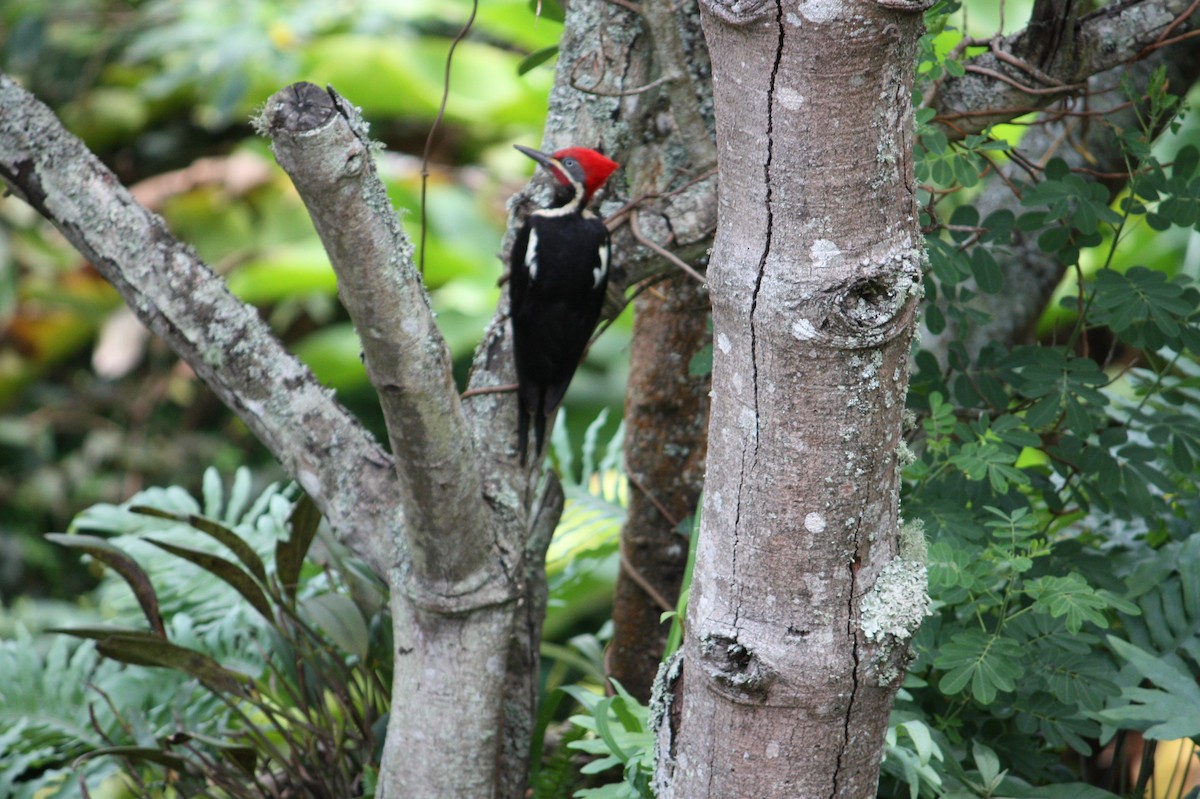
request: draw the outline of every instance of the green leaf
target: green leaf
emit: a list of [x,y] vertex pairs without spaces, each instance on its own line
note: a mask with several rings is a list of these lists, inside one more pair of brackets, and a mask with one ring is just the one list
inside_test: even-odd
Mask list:
[[972,594],[984,589],[989,569],[988,564],[981,559],[978,548],[958,542],[939,541],[929,546],[927,563],[930,594],[937,600],[953,605],[964,603]]
[[597,733],[606,745],[609,752],[623,763],[628,762],[630,755],[620,745],[617,741],[609,723],[608,716],[615,697],[604,697],[596,706],[593,715]]
[[1011,242],[1012,232],[1016,222],[1015,214],[1010,210],[1002,209],[989,214],[987,218],[983,220],[982,225],[987,231],[981,241],[985,243],[1007,244]]
[[[962,228],[969,228],[978,227],[980,220],[980,213],[972,204],[958,206],[951,214],[949,221],[950,226]],[[949,230],[950,236],[953,241],[960,243],[967,241],[974,234],[968,230]]]
[[254,578],[263,584],[267,582],[266,572],[263,562],[251,545],[226,526],[207,518],[192,514],[182,520],[213,538],[230,550],[246,568]]
[[1029,477],[1013,466],[1019,454],[1014,448],[997,441],[972,441],[963,445],[948,461],[961,470],[967,478],[974,481],[987,480],[994,493],[1005,494],[1011,485],[1028,485]]
[[1071,174],[1067,165],[1062,159],[1054,158],[1047,164],[1044,180],[1025,193],[1021,201],[1022,206],[1047,205],[1048,220],[1061,220],[1085,233],[1095,233],[1100,222],[1115,225],[1121,223],[1121,216],[1108,206],[1108,190],[1101,185],[1084,181],[1080,176]]
[[976,246],[973,251],[971,259],[971,265],[972,273],[981,291],[988,294],[996,294],[1004,289],[1004,280],[1003,273],[999,265],[988,249],[982,246]]
[[138,761],[152,763],[180,772],[186,771],[187,761],[182,757],[158,748],[131,746],[112,746],[95,749],[87,753],[82,759],[92,759],[97,757],[112,756],[124,758],[130,761]]
[[369,635],[367,625],[357,605],[347,595],[335,593],[326,593],[303,600],[301,606],[317,627],[328,635],[335,645],[344,651],[365,659],[369,649]]
[[557,45],[552,45],[533,52],[527,56],[518,64],[517,71],[517,75],[524,75],[529,72],[558,55],[559,49]]
[[711,374],[713,362],[713,349],[711,343],[707,343],[696,352],[689,361],[688,368],[688,372],[689,376],[699,376]]
[[1046,576],[1027,582],[1025,592],[1035,600],[1035,606],[1048,611],[1053,618],[1065,618],[1065,623],[1069,632],[1077,634],[1086,620],[1102,628],[1106,628],[1110,625],[1101,611],[1108,608],[1108,602],[1092,588],[1080,574],[1073,573],[1065,576]]
[[974,698],[983,705],[991,704],[999,692],[1012,692],[1017,681],[1024,673],[1024,654],[1020,644],[1009,638],[988,634],[978,630],[967,630],[955,634],[942,648],[935,662],[936,667],[948,671],[939,682],[939,690],[948,695],[959,694],[969,683]]
[[1111,269],[1103,269],[1095,275],[1094,317],[1097,322],[1106,325],[1124,339],[1136,345],[1152,345],[1177,340],[1181,332],[1181,327],[1194,310],[1194,305],[1185,294],[1185,287],[1181,283],[1170,281],[1164,273],[1138,266],[1121,273]]
[[1181,148],[1175,157],[1172,167],[1172,173],[1174,177],[1182,179],[1189,179],[1195,172],[1198,164],[1200,164],[1200,150],[1195,145],[1189,144]]
[[1040,400],[1026,411],[1026,421],[1030,428],[1039,429],[1054,423],[1063,414],[1069,431],[1085,436],[1095,428],[1100,411],[1108,402],[1108,398],[1097,388],[1108,382],[1108,378],[1096,362],[1088,358],[1069,358],[1061,348],[1029,348],[1029,354],[1033,356],[1031,365],[1021,368],[1022,381],[1018,389],[1023,396]]
[[208,655],[169,642],[149,632],[105,627],[79,627],[75,628],[55,628],[51,631],[95,640],[98,652],[107,657],[129,664],[168,668],[185,673],[199,680],[213,690],[222,693],[239,693],[251,680],[246,675],[227,669]]
[[1146,739],[1167,740],[1200,736],[1200,689],[1193,675],[1183,668],[1176,657],[1160,658],[1130,643],[1110,635],[1107,639],[1110,647],[1122,658],[1130,663],[1143,678],[1155,684],[1157,688],[1126,687],[1121,693],[1125,704],[1109,708],[1098,714],[1102,719],[1121,728],[1142,730]]
[[972,744],[972,756],[982,782],[988,793],[996,788],[1003,776],[1000,766],[1000,759],[991,748],[976,739]]

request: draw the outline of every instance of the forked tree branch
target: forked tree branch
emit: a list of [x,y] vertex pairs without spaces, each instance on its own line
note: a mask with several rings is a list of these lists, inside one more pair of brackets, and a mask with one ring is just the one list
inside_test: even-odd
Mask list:
[[407,541],[415,582],[408,587],[419,605],[443,606],[496,581],[490,580],[493,536],[482,493],[480,470],[452,374],[450,352],[437,326],[407,238],[377,174],[365,125],[359,113],[331,90],[327,92],[310,83],[296,83],[270,97],[260,123],[272,139],[276,159],[291,178],[307,208],[338,277],[338,293],[359,334],[368,375],[379,395],[399,476],[397,499],[406,519]]

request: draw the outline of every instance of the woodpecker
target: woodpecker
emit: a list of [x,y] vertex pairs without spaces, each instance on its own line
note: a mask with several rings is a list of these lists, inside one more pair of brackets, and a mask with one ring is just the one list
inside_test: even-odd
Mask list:
[[518,387],[518,446],[521,466],[525,466],[531,420],[535,438],[535,456],[542,452],[547,417],[559,406],[597,323],[606,293],[610,256],[610,239],[604,223],[586,207],[595,193],[619,165],[591,148],[571,147],[548,154],[516,144],[516,148],[547,170],[556,181],[553,201],[549,207],[531,212],[514,239],[510,265],[510,304]]

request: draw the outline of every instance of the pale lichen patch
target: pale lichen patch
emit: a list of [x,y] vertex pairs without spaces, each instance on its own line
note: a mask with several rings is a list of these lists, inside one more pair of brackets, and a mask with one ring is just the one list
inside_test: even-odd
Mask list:
[[904,642],[911,638],[923,619],[929,612],[928,581],[926,562],[927,548],[922,524],[918,521],[901,523],[898,538],[898,555],[884,567],[870,593],[865,596],[861,604],[860,627],[868,640],[879,643],[887,642],[890,635],[897,642]]

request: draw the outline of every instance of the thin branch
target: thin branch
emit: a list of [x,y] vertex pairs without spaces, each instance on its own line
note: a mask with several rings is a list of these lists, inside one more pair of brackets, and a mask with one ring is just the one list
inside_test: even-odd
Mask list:
[[504,393],[515,392],[518,388],[518,384],[509,384],[493,386],[483,386],[470,388],[462,392],[460,397],[464,399],[473,396],[497,393]]
[[1139,58],[1143,57],[1161,48],[1176,44],[1200,35],[1200,31],[1195,30],[1158,42],[1148,47],[1139,54]]
[[1031,95],[1053,95],[1074,92],[1085,88],[1086,84],[1061,84],[1042,89],[1031,87],[1021,83],[999,72],[988,68],[968,64],[963,68],[968,72],[991,77],[1016,88],[1023,93]]
[[667,199],[675,197],[700,182],[716,175],[715,168],[700,173],[670,191],[664,192],[649,192],[641,194],[630,200],[607,216],[604,221],[610,232],[614,231],[627,221],[625,217],[632,211],[653,199]]
[[685,262],[672,253],[646,237],[642,233],[639,225],[637,208],[630,211],[629,222],[631,231],[637,241],[660,256],[677,266],[688,275],[702,284],[706,283],[706,278]]
[[1171,33],[1195,12],[1200,6],[1200,0],[1194,0],[1187,10],[1178,15],[1156,40],[1155,45],[1158,46],[1170,40]]
[[1005,50],[998,44],[997,40],[992,40],[991,45],[991,51],[998,59],[1018,68],[1035,78],[1050,86],[1066,87],[1066,84]]
[[644,85],[633,89],[616,91],[610,90],[601,90],[595,87],[588,87],[580,86],[572,80],[570,86],[584,93],[604,97],[623,97],[641,94],[659,86],[677,80],[679,76],[672,74],[666,74]]
[[672,528],[678,528],[680,524],[680,520],[673,516],[665,506],[653,493],[649,491],[641,480],[631,471],[626,470],[626,476],[630,483],[636,487],[640,493],[650,501]]
[[472,0],[472,9],[466,22],[452,42],[446,57],[442,96],[436,116],[427,136],[422,158],[420,204],[420,223],[419,270],[422,276],[425,274],[425,258],[427,230],[427,214],[426,193],[429,174],[428,165],[433,141],[443,119],[449,96],[452,59],[458,44],[466,37],[472,26],[478,10],[478,0]]
[[665,612],[670,612],[676,609],[640,572],[632,563],[624,551],[622,546],[619,551],[620,562],[622,569],[655,603],[659,607]]

